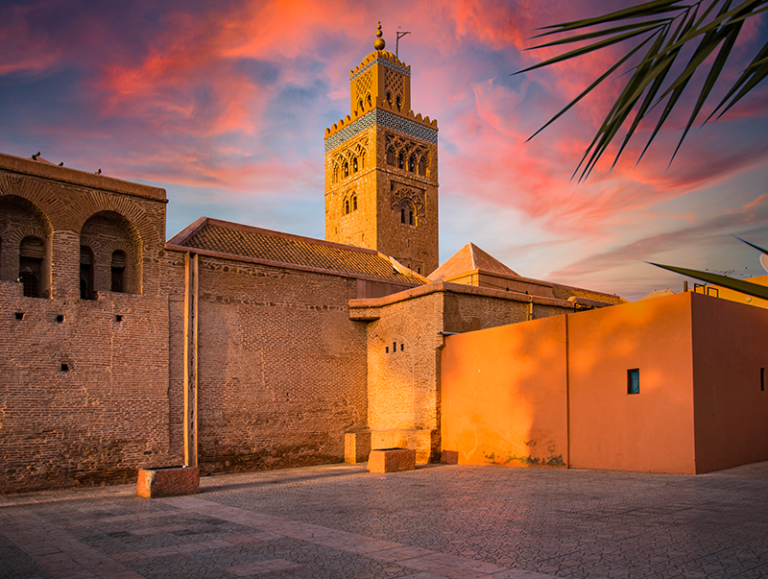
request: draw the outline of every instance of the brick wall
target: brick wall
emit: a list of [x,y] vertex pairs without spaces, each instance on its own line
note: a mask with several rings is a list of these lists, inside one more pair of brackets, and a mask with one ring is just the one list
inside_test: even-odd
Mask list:
[[[414,440],[405,431],[432,430],[429,450],[434,460],[440,453],[441,379],[441,353],[445,340],[438,332],[466,332],[526,321],[529,309],[529,296],[463,285],[437,282],[384,298],[355,300],[350,303],[350,316],[354,319],[368,321],[368,427],[375,433],[385,431],[400,431],[402,440]],[[565,301],[548,298],[533,297],[533,319],[572,312],[573,305]],[[416,448],[424,455],[428,449]],[[417,444],[427,444],[424,438]]]
[[[199,338],[199,447],[201,468],[205,471],[217,471],[272,468],[343,461],[343,432],[366,425],[366,340],[364,324],[349,320],[347,301],[356,295],[358,280],[209,257],[200,257]],[[183,334],[178,330],[183,326],[183,294],[172,295],[171,348],[172,449],[182,449]]]
[[[166,266],[163,248],[165,191],[2,155],[0,159],[0,324],[0,492],[129,480],[139,467],[163,464],[168,461],[168,298],[159,281]],[[134,265],[147,275],[143,285],[137,275],[132,294],[101,291],[91,300],[80,300],[80,247],[84,225],[90,222],[93,241],[110,238],[109,221],[120,218],[134,233],[128,237],[140,258]],[[18,275],[19,241],[36,227],[47,247],[43,258],[42,297],[24,297]]]

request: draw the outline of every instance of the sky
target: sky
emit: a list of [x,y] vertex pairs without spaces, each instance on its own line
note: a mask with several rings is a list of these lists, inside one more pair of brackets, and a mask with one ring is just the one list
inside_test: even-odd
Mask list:
[[[411,32],[400,40],[399,58],[412,67],[412,110],[439,121],[440,258],[442,262],[471,241],[522,275],[618,294],[632,301],[659,289],[682,290],[683,278],[645,263],[656,262],[744,277],[763,274],[758,253],[735,239],[734,235],[768,248],[768,80],[762,83],[729,114],[699,129],[699,121],[669,168],[669,162],[687,118],[685,107],[672,117],[639,165],[635,163],[654,123],[643,124],[615,168],[608,154],[585,183],[570,177],[626,77],[615,78],[529,142],[525,141],[628,49],[617,46],[565,63],[517,75],[511,74],[557,53],[550,49],[529,50],[537,27],[598,14],[633,4],[616,0],[489,0],[354,2],[346,0],[179,0],[118,2],[85,0],[5,0],[0,6],[0,152],[26,158],[39,151],[45,159],[64,166],[165,188],[168,196],[167,239],[202,215],[322,239],[324,234],[324,130],[349,113],[349,74],[372,50],[377,21],[381,22],[388,50],[394,50],[396,30]],[[705,115],[768,37],[768,13],[748,20]],[[690,106],[699,92],[694,88],[681,100]]]

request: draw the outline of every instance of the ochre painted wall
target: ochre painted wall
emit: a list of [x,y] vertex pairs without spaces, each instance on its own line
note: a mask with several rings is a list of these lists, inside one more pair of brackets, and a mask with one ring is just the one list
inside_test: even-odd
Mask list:
[[[462,334],[447,338],[442,360],[442,449],[459,451],[459,464],[564,465],[580,468],[658,472],[695,473],[690,294],[670,297]],[[640,369],[640,394],[627,394],[627,370]]]
[[768,459],[768,382],[761,391],[761,368],[768,368],[768,349],[765,344],[768,333],[768,310],[696,294],[692,295],[694,337],[693,341],[695,397],[696,471],[705,472]]
[[[690,294],[684,294],[569,315],[569,364],[571,468],[583,468],[650,472],[694,473],[693,406]],[[627,394],[627,373],[628,369],[640,369],[640,394]]]
[[565,334],[565,315],[520,324],[509,325],[448,337],[442,355],[442,444],[444,450],[459,451],[459,464],[492,464],[565,466],[567,462],[567,432]]

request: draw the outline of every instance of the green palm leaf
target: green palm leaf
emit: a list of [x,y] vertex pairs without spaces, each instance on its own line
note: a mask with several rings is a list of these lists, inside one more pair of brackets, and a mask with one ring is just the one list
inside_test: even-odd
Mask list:
[[689,277],[710,283],[748,295],[768,300],[768,287],[751,282],[730,278],[726,276],[714,273],[671,266],[648,262],[651,265]]
[[[525,72],[571,59],[627,41],[636,41],[636,45],[534,134],[532,138],[566,112],[604,81],[643,47],[647,48],[586,150],[574,173],[574,177],[581,171],[580,180],[587,178],[611,143],[631,117],[631,121],[613,163],[614,167],[641,123],[657,105],[664,103],[664,108],[638,160],[642,158],[676,107],[694,75],[703,67],[711,55],[715,55],[670,162],[674,159],[700,113],[717,84],[747,19],[768,11],[768,0],[691,0],[687,3],[677,0],[652,0],[600,16],[543,27],[536,38],[565,33],[572,35],[532,47],[539,48],[587,42],[587,44],[521,70]],[[768,43],[765,44],[739,76],[704,124],[719,112],[718,118],[727,112],[768,76]],[[673,77],[670,72],[681,69],[675,65],[683,51],[697,42],[686,65]],[[667,38],[674,26],[675,32]]]

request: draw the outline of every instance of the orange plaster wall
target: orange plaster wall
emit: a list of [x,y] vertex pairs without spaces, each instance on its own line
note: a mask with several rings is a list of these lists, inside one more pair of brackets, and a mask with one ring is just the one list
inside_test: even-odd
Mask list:
[[[693,428],[694,424],[691,341],[691,293],[676,296],[637,302],[569,316],[569,334],[571,467],[579,468],[652,472],[695,473]],[[627,369],[640,369],[640,394],[627,395]]]
[[567,460],[567,433],[565,363],[565,315],[466,333],[448,337],[442,353],[441,424],[442,448],[459,452],[459,464],[490,464],[566,466]]
[[705,472],[768,459],[768,374],[765,392],[760,389],[760,368],[768,368],[768,311],[755,307],[693,294],[693,338],[695,397],[696,472]]

